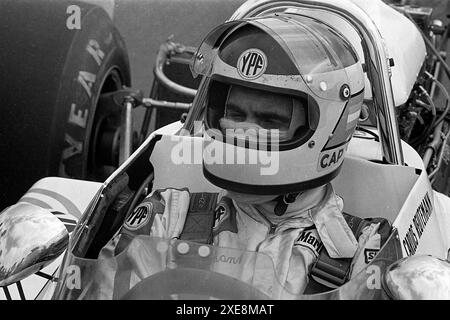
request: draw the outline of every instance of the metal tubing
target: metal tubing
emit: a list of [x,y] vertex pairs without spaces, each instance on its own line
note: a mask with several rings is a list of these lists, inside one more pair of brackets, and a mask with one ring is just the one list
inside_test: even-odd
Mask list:
[[[433,140],[430,145],[426,150],[423,157],[423,161],[426,169],[428,167],[429,163],[435,152],[435,148],[439,145],[441,137],[440,133],[442,129],[443,122],[440,122],[436,127],[433,133]],[[437,78],[439,74],[440,70],[440,61],[436,62],[436,66],[434,74],[434,77]],[[436,87],[436,84],[433,80],[432,86],[430,92],[431,99],[433,99]]]
[[157,55],[155,68],[154,71],[155,76],[159,82],[172,91],[189,97],[195,97],[197,90],[192,89],[178,84],[169,79],[163,72],[163,67],[165,64],[170,53],[176,50],[181,50],[179,45],[172,42],[167,42],[161,45]]
[[181,109],[188,112],[192,104],[190,103],[171,102],[167,101],[156,100],[149,98],[144,98],[143,101],[144,106],[148,108],[153,108],[151,107],[158,108],[162,108],[162,109],[166,108],[170,109],[172,108],[177,109]]
[[120,143],[119,163],[120,165],[124,163],[126,159],[130,158],[132,147],[132,117],[133,103],[129,101],[125,102],[125,107],[122,111],[122,123]]

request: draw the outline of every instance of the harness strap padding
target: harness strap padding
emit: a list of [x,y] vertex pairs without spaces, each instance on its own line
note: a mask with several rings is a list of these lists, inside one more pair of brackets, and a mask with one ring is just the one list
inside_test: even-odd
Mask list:
[[184,226],[179,238],[182,240],[192,241],[204,244],[208,244],[212,243],[213,237],[213,231],[215,216],[215,208],[217,203],[218,193],[192,193],[191,195],[189,207]]
[[[340,259],[332,258],[328,255],[326,249],[322,248],[316,261],[312,267],[309,276],[309,282],[305,290],[304,294],[315,293],[318,291],[326,291],[337,288],[347,282],[350,275],[353,258],[344,258]],[[379,232],[381,236],[381,245],[383,245],[389,235],[391,227],[388,221],[383,218],[374,218],[362,219],[358,217],[343,213],[344,218],[355,236],[358,239],[365,227],[373,223],[380,223]]]

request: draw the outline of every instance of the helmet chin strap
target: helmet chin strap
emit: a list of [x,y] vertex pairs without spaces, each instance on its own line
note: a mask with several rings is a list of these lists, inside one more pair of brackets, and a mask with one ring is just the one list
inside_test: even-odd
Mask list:
[[274,209],[274,213],[278,216],[281,216],[285,214],[289,204],[295,202],[296,199],[300,193],[301,192],[296,192],[298,193],[291,193],[279,196],[275,199],[277,202]]

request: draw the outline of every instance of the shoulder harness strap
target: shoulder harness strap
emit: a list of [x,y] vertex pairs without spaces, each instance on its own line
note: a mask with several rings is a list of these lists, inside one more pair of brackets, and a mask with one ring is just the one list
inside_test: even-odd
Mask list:
[[215,213],[214,213],[218,197],[218,193],[204,193],[192,193],[191,195],[189,207],[184,226],[179,238],[182,240],[193,241],[205,244],[209,244],[212,243],[213,236],[212,236],[215,218]]
[[[351,265],[353,258],[331,258],[328,254],[325,248],[322,248],[316,261],[312,267],[309,276],[309,282],[305,292],[306,293],[315,292],[317,288],[321,288],[321,291],[327,291],[331,289],[337,288],[347,282],[349,278],[351,270]],[[379,231],[381,238],[381,245],[383,245],[390,233],[390,224],[385,218],[374,218],[362,219],[358,217],[343,213],[343,215],[356,238],[358,239],[364,227],[373,223],[381,223]]]

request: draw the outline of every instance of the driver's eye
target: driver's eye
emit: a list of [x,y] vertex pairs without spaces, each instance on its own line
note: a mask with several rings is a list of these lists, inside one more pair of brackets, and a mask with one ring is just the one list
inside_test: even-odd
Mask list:
[[282,129],[285,124],[280,120],[273,118],[268,117],[260,121],[262,127],[263,127],[266,129]]
[[238,122],[243,122],[247,119],[246,114],[240,111],[231,109],[232,110],[227,110],[225,117],[229,119]]

